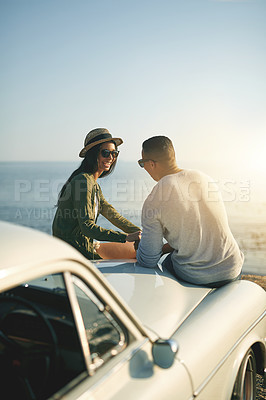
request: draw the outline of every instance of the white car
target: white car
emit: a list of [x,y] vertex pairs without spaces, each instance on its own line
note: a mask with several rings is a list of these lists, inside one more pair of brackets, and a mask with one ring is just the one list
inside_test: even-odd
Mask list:
[[1,222],[0,279],[0,391],[2,400],[77,399],[103,400],[108,399],[130,400],[149,399],[206,400],[255,399],[255,385],[256,373],[263,375],[265,366],[265,343],[266,321],[265,315],[266,293],[262,288],[249,281],[236,281],[218,289],[213,289],[181,283],[159,269],[142,268],[133,261],[117,260],[91,263],[66,243],[40,232]]

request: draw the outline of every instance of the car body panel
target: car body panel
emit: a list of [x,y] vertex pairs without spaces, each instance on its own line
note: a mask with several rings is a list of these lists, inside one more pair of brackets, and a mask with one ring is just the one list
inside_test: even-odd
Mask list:
[[70,246],[63,241],[54,237],[52,237],[37,230],[34,230],[23,226],[15,225],[1,221],[1,233],[0,264],[0,270],[11,268],[13,268],[17,265],[20,267],[37,263],[40,264],[45,262],[50,263],[53,261],[65,259],[74,259],[83,262],[84,258],[80,253],[76,251]]
[[[165,370],[153,365],[151,353],[151,344],[148,340],[145,344],[140,346],[139,349],[132,354],[128,348],[128,359],[121,357],[121,361],[110,370],[110,367],[102,369],[100,377],[95,375],[90,381],[85,381],[71,391],[67,400],[74,399],[83,400],[88,399],[92,400],[113,399],[122,400],[126,399],[131,400],[139,399],[152,400],[156,399],[160,400],[165,398],[170,399],[179,399],[188,400],[192,399],[192,389],[189,376],[183,364],[178,362],[169,369]],[[166,385],[169,380],[174,384]]]
[[156,332],[160,337],[169,338],[199,303],[210,293],[212,289],[178,282],[173,276],[166,272],[162,272],[158,267],[154,269],[140,267],[136,262],[122,262],[102,261],[94,263],[104,275],[108,281],[116,290],[138,317],[144,325]]
[[[223,359],[216,367],[208,377],[208,378],[203,381],[201,385],[194,390],[195,397],[199,400],[213,400],[216,393],[219,393],[219,400],[226,400],[231,399],[232,389],[240,366],[244,356],[251,347],[256,343],[261,345],[261,350],[265,359],[265,322],[261,320],[254,331],[242,338],[238,345],[233,347],[231,351],[224,356]],[[263,341],[264,345],[262,345]]]
[[[218,371],[228,358],[235,359],[237,353],[244,354],[252,344],[257,342],[261,343],[265,342],[266,324],[265,312],[266,298],[265,291],[252,282],[244,281],[237,281],[216,290],[214,290],[197,308],[193,313],[193,317],[186,320],[172,337],[178,341],[180,347],[179,356],[185,363],[191,374],[196,395],[209,383],[206,375],[210,378]],[[254,327],[256,327],[256,334],[253,334],[253,340],[249,340],[242,350],[241,342],[244,342]],[[231,371],[231,376],[236,375],[237,369]],[[232,355],[231,354],[237,346],[239,350]],[[204,364],[204,368],[200,367]]]

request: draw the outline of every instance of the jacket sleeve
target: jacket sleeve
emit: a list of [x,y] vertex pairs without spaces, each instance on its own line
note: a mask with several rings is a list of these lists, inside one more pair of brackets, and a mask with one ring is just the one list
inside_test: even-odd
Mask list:
[[72,185],[72,190],[71,190],[73,206],[77,217],[81,233],[89,238],[98,240],[102,241],[119,242],[125,242],[127,234],[119,232],[113,230],[105,229],[95,224],[95,216],[94,214],[95,210],[94,199],[95,193],[94,186],[95,184],[92,178],[81,175],[78,179],[74,179],[71,181]]
[[100,188],[99,187],[100,203],[100,213],[107,219],[115,226],[123,231],[127,233],[132,233],[141,230],[141,228],[133,224],[128,220],[116,211],[116,210],[112,205],[108,203],[104,197]]

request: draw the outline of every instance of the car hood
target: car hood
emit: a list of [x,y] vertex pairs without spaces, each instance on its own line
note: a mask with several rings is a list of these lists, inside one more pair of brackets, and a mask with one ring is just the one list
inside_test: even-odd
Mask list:
[[167,272],[162,272],[159,267],[153,269],[140,267],[136,262],[132,261],[102,261],[94,263],[103,274],[141,321],[145,327],[154,332],[159,336],[163,338],[167,338],[171,336],[187,317],[212,289],[179,282],[171,275]]

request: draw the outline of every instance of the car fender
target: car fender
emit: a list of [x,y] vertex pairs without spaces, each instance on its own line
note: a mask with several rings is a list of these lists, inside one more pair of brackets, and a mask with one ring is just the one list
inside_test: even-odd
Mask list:
[[[173,337],[179,344],[179,351],[178,356],[186,365],[191,375],[194,389],[196,394],[200,393],[217,372],[228,359],[232,360],[229,368],[233,367],[232,382],[235,377],[243,356],[248,348],[258,341],[265,347],[264,337],[266,326],[265,312],[266,294],[262,288],[255,284],[247,281],[237,281],[218,289],[213,290],[200,304],[186,320],[175,333]],[[236,359],[230,357],[233,352]]]

